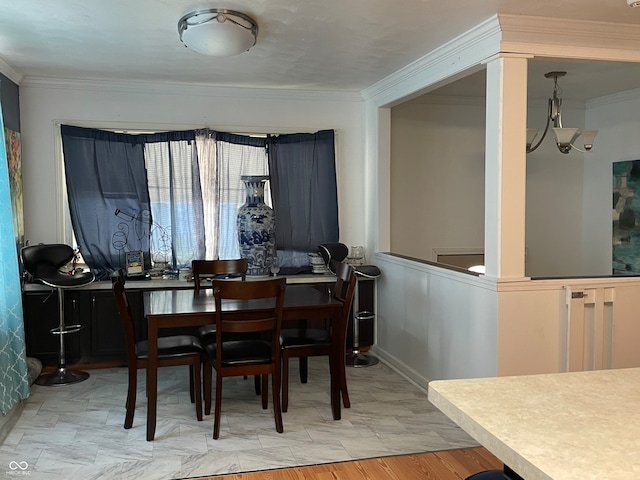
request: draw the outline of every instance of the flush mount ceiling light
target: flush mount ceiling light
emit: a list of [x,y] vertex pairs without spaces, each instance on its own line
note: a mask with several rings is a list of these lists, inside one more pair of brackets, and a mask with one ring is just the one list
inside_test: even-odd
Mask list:
[[178,23],[178,30],[181,41],[189,48],[200,54],[212,56],[233,56],[246,51],[256,44],[258,31],[258,26],[255,20],[243,13],[231,10],[221,9],[204,9],[188,13],[181,18]]
[[631,7],[640,7],[640,0],[627,0],[627,4]]
[[[558,71],[553,71],[545,74],[545,78],[554,78],[554,84],[553,95],[548,102],[548,109],[545,129],[537,143],[533,147],[532,144],[538,133],[538,129],[527,129],[526,152],[530,153],[537,149],[544,139],[549,129],[550,122],[553,122],[553,129],[556,139],[556,145],[561,153],[568,154],[573,148],[584,153],[591,151],[593,145],[593,141],[598,131],[596,130],[581,130],[577,128],[564,128],[562,124],[561,111],[562,99],[557,96],[562,92],[558,85],[558,78],[566,75],[566,72]],[[584,150],[576,146],[574,143],[580,137],[582,137]]]

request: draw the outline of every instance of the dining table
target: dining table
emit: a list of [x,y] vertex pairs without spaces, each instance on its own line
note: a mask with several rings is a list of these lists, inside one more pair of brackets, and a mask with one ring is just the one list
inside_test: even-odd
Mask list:
[[[157,403],[157,344],[160,331],[164,328],[201,326],[215,322],[215,301],[212,289],[202,290],[198,293],[191,289],[169,289],[167,290],[152,290],[143,292],[144,314],[147,320],[148,348],[147,376],[146,380],[147,402],[147,440],[151,441],[155,438]],[[308,285],[300,284],[286,284],[283,312],[283,323],[296,320],[326,319],[331,322],[340,321],[343,303],[326,293]],[[341,420],[341,399],[340,384],[344,374],[345,352],[344,336],[333,336],[331,354],[333,364],[339,366],[331,370],[330,391],[333,420]],[[247,312],[265,307],[265,300],[238,301],[224,300],[222,304],[224,312],[236,314],[240,317]]]

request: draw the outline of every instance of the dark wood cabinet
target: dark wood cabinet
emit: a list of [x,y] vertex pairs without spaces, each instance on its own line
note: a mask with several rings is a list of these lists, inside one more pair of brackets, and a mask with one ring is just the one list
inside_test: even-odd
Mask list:
[[[101,291],[99,292],[91,292],[89,309],[90,309],[90,341],[89,348],[91,357],[90,361],[95,362],[119,360],[126,361],[126,346],[123,328],[118,312],[116,303],[112,291]],[[139,296],[132,293],[130,303],[140,303],[134,301]]]
[[[59,326],[58,294],[56,290],[48,290],[23,294],[23,309],[25,333],[26,351],[27,356],[39,358],[45,365],[57,365],[59,356],[60,344],[59,335],[50,334],[50,330]],[[65,335],[65,355],[67,363],[76,363],[81,360],[81,332]],[[82,322],[77,299],[72,299],[67,296],[65,306],[65,324],[81,324],[86,328],[87,322]]]
[[[124,335],[116,304],[109,282],[105,282],[105,287],[70,289],[65,292],[65,323],[70,324],[80,324],[84,328],[76,333],[66,335],[65,342],[67,364],[126,365],[126,355]],[[42,288],[23,291],[23,308],[27,355],[40,359],[45,366],[56,366],[58,361],[59,339],[57,335],[52,335],[49,330],[58,326],[58,301],[57,292]],[[137,339],[146,339],[147,335],[146,322],[143,315],[143,291],[150,289],[150,285],[141,285],[133,282],[127,285],[127,295],[135,323],[135,331]],[[359,282],[360,309],[373,310],[373,291],[375,282],[371,281]],[[365,348],[373,344],[373,321],[360,321],[360,347]],[[333,283],[309,282],[317,288],[325,290]],[[170,329],[164,334],[195,333],[196,328],[188,331]],[[352,323],[348,329],[347,349],[352,346]],[[183,287],[153,287],[156,288],[191,288],[188,284]]]
[[[74,289],[65,291],[65,321],[67,325],[78,324],[84,327],[78,332],[64,335],[66,364],[89,364],[107,362],[125,365],[126,359],[126,351],[124,347],[124,336],[114,298],[110,290],[92,290]],[[28,291],[23,293],[23,308],[26,348],[27,356],[38,358],[45,366],[57,366],[59,353],[59,337],[50,333],[50,329],[58,326],[58,297],[55,291],[51,294],[47,291]],[[133,291],[131,297],[135,299],[141,293]]]

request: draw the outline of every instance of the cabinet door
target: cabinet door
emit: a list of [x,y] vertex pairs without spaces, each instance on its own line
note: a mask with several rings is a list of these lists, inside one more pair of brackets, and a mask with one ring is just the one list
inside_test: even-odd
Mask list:
[[[54,366],[58,364],[60,345],[60,336],[50,334],[50,330],[59,326],[58,291],[23,292],[23,312],[25,333],[26,351],[27,356],[37,358],[46,366]],[[66,363],[70,365],[79,361],[80,357],[81,332],[64,335]],[[78,323],[78,303],[65,294],[65,324]]]
[[126,346],[124,332],[114,297],[112,291],[94,291],[90,293],[91,338],[90,342],[91,362],[112,361],[126,363]]

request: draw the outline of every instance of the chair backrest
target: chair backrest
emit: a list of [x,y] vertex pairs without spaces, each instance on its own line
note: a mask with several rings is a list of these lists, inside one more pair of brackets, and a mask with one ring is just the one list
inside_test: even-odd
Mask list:
[[21,257],[23,266],[26,272],[31,275],[34,279],[41,278],[45,278],[56,273],[61,268],[72,260],[74,256],[74,251],[71,246],[64,244],[39,244],[37,245],[26,246],[21,249]]
[[343,303],[343,307],[340,324],[337,331],[346,338],[346,332],[352,308],[353,300],[357,286],[357,276],[354,268],[346,263],[338,263],[336,266],[336,281],[333,293],[333,297]]
[[349,250],[345,244],[339,243],[326,243],[318,246],[319,251],[325,263],[331,272],[335,274],[336,273],[337,265],[344,260],[348,256]]
[[[281,278],[267,280],[240,282],[225,280],[214,280],[213,284],[216,312],[216,346],[217,364],[221,363],[223,345],[221,333],[232,333],[239,334],[246,333],[269,332],[271,337],[272,359],[279,358],[280,346],[279,342],[282,319],[286,280]],[[237,311],[226,311],[222,302],[226,300],[231,300],[240,310],[247,309],[240,316]],[[255,339],[255,334],[250,337]]]
[[112,284],[112,288],[118,309],[119,314],[122,324],[125,336],[127,356],[128,363],[134,362],[136,358],[135,345],[135,337],[132,314],[126,294],[125,287],[125,276],[121,269],[119,275],[117,270],[116,273],[111,276]]
[[207,288],[207,286],[203,285],[202,280],[207,278],[212,279],[217,276],[222,275],[236,275],[244,281],[246,279],[246,275],[248,268],[248,261],[244,258],[239,259],[219,260],[192,260],[192,272],[194,280],[195,291],[197,292],[202,288]]

